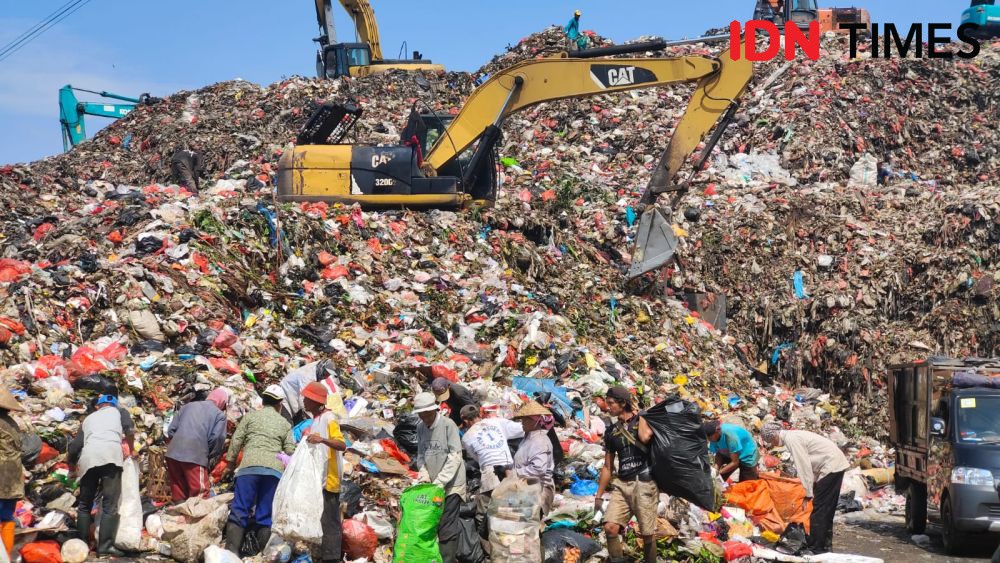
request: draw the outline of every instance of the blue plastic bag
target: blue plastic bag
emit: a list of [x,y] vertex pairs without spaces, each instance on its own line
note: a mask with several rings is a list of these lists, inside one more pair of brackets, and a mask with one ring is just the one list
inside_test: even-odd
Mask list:
[[583,480],[574,475],[573,478],[573,482],[570,488],[570,492],[575,496],[595,496],[598,489],[598,482],[591,480]]

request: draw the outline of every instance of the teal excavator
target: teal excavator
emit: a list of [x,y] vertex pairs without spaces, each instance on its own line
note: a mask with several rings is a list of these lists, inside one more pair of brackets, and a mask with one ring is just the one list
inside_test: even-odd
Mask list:
[[[93,91],[66,85],[59,90],[60,120],[65,152],[86,140],[86,134],[84,116],[89,115],[118,119],[128,114],[138,105],[150,105],[161,100],[145,93],[136,98],[121,95],[105,91]],[[125,104],[109,103],[79,102],[74,91],[86,92],[106,98],[129,102]]]

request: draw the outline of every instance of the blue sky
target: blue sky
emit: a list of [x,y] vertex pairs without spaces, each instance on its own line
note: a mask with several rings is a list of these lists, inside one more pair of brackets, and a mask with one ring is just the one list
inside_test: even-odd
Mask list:
[[[57,90],[65,84],[135,96],[143,92],[164,95],[238,77],[265,85],[290,75],[315,75],[314,52],[318,32],[312,0],[171,0],[167,2],[125,0],[91,0],[87,5],[0,64],[0,163],[30,161],[62,151],[58,119]],[[576,8],[583,10],[582,25],[618,42],[644,35],[658,35],[673,39],[697,36],[710,27],[723,27],[734,19],[747,20],[752,16],[754,0],[718,0],[703,2],[672,0],[508,0],[498,1],[464,0],[371,0],[377,15],[385,56],[395,58],[403,42],[451,70],[474,70],[524,36],[556,22],[562,26]],[[905,28],[912,22],[957,22],[968,0],[859,0],[856,5],[868,8],[875,22],[891,22]],[[66,0],[0,0],[0,45],[6,43],[64,4]],[[347,15],[337,8],[338,37],[353,40],[353,28]],[[110,121],[91,116],[86,123],[91,135]],[[96,97],[85,93],[80,100],[93,101]],[[820,0],[820,7],[836,5]]]

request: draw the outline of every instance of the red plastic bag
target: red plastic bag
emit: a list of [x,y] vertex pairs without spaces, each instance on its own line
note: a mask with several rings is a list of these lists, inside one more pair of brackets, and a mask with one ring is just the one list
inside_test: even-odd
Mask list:
[[337,264],[337,265],[328,266],[320,272],[321,277],[325,279],[334,280],[349,276],[349,271],[346,266]]
[[31,273],[31,267],[30,263],[6,258],[0,260],[0,283],[14,282]]
[[453,370],[444,365],[439,364],[432,366],[431,370],[433,378],[443,377],[456,384],[459,380],[457,373]]
[[386,438],[381,440],[379,442],[383,450],[398,461],[404,465],[409,465],[411,460],[409,456],[399,448],[394,440]]
[[28,543],[21,548],[20,553],[24,563],[62,563],[60,545],[55,541],[48,540]]
[[72,383],[75,378],[83,377],[97,373],[106,369],[105,364],[100,361],[98,353],[88,346],[79,347],[66,365]]
[[752,557],[753,553],[752,547],[750,545],[737,541],[727,541],[723,543],[724,553],[724,559],[727,561],[734,561],[746,557]]
[[43,442],[41,451],[35,463],[38,465],[44,464],[54,459],[59,456],[59,451],[54,448],[47,443]]
[[230,347],[237,342],[237,337],[232,331],[225,330],[220,332],[213,343],[213,347],[221,349]]
[[210,358],[209,363],[217,370],[221,372],[233,374],[241,373],[239,366],[231,360],[224,358]]
[[343,521],[342,535],[343,533],[343,551],[347,558],[352,560],[361,558],[365,558],[369,560],[373,558],[378,545],[378,539],[374,531],[369,525],[354,519],[347,519]]

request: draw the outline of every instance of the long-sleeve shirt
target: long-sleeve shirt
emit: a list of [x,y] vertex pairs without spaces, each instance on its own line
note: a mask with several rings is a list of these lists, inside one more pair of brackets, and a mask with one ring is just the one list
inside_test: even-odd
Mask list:
[[574,15],[567,24],[564,28],[564,32],[569,39],[574,41],[578,39],[580,35],[579,26],[579,21]]
[[18,499],[24,497],[24,469],[21,462],[22,446],[21,432],[15,421],[8,415],[6,411],[0,410],[0,499]]
[[780,436],[782,443],[790,453],[798,475],[809,498],[813,496],[813,488],[816,482],[829,475],[847,470],[850,466],[848,460],[834,442],[825,437],[806,431],[783,431]]
[[280,474],[284,468],[283,463],[276,457],[282,452],[289,454],[294,453],[295,445],[291,432],[291,425],[275,408],[266,407],[246,414],[235,429],[226,457],[230,464],[235,463],[241,449],[244,455],[237,471],[252,467],[272,469]]
[[513,461],[508,444],[508,440],[524,437],[522,424],[513,421],[497,418],[490,418],[481,420],[472,426],[462,437],[462,442],[470,457],[478,463],[482,472],[480,489],[481,493],[492,491],[500,482],[492,468],[496,466],[511,466]]
[[217,462],[223,452],[226,434],[226,416],[214,403],[207,401],[195,401],[184,406],[174,417],[168,429],[167,436],[171,441],[168,447],[166,457],[173,460],[208,467]]
[[554,488],[554,482],[553,478],[554,466],[553,449],[546,430],[536,430],[527,434],[514,456],[514,470],[520,477],[538,479],[544,487]]
[[463,448],[458,429],[452,420],[438,413],[430,429],[424,423],[418,424],[418,453],[416,459],[416,468],[426,470],[433,483],[442,486],[445,490],[446,495],[457,494],[464,498],[466,491],[466,469],[462,454]]
[[105,407],[97,410],[85,418],[80,429],[80,433],[83,437],[78,466],[78,476],[82,477],[91,469],[111,464],[121,467],[124,462],[124,455],[122,449],[122,441],[124,437],[121,412],[115,408]]

